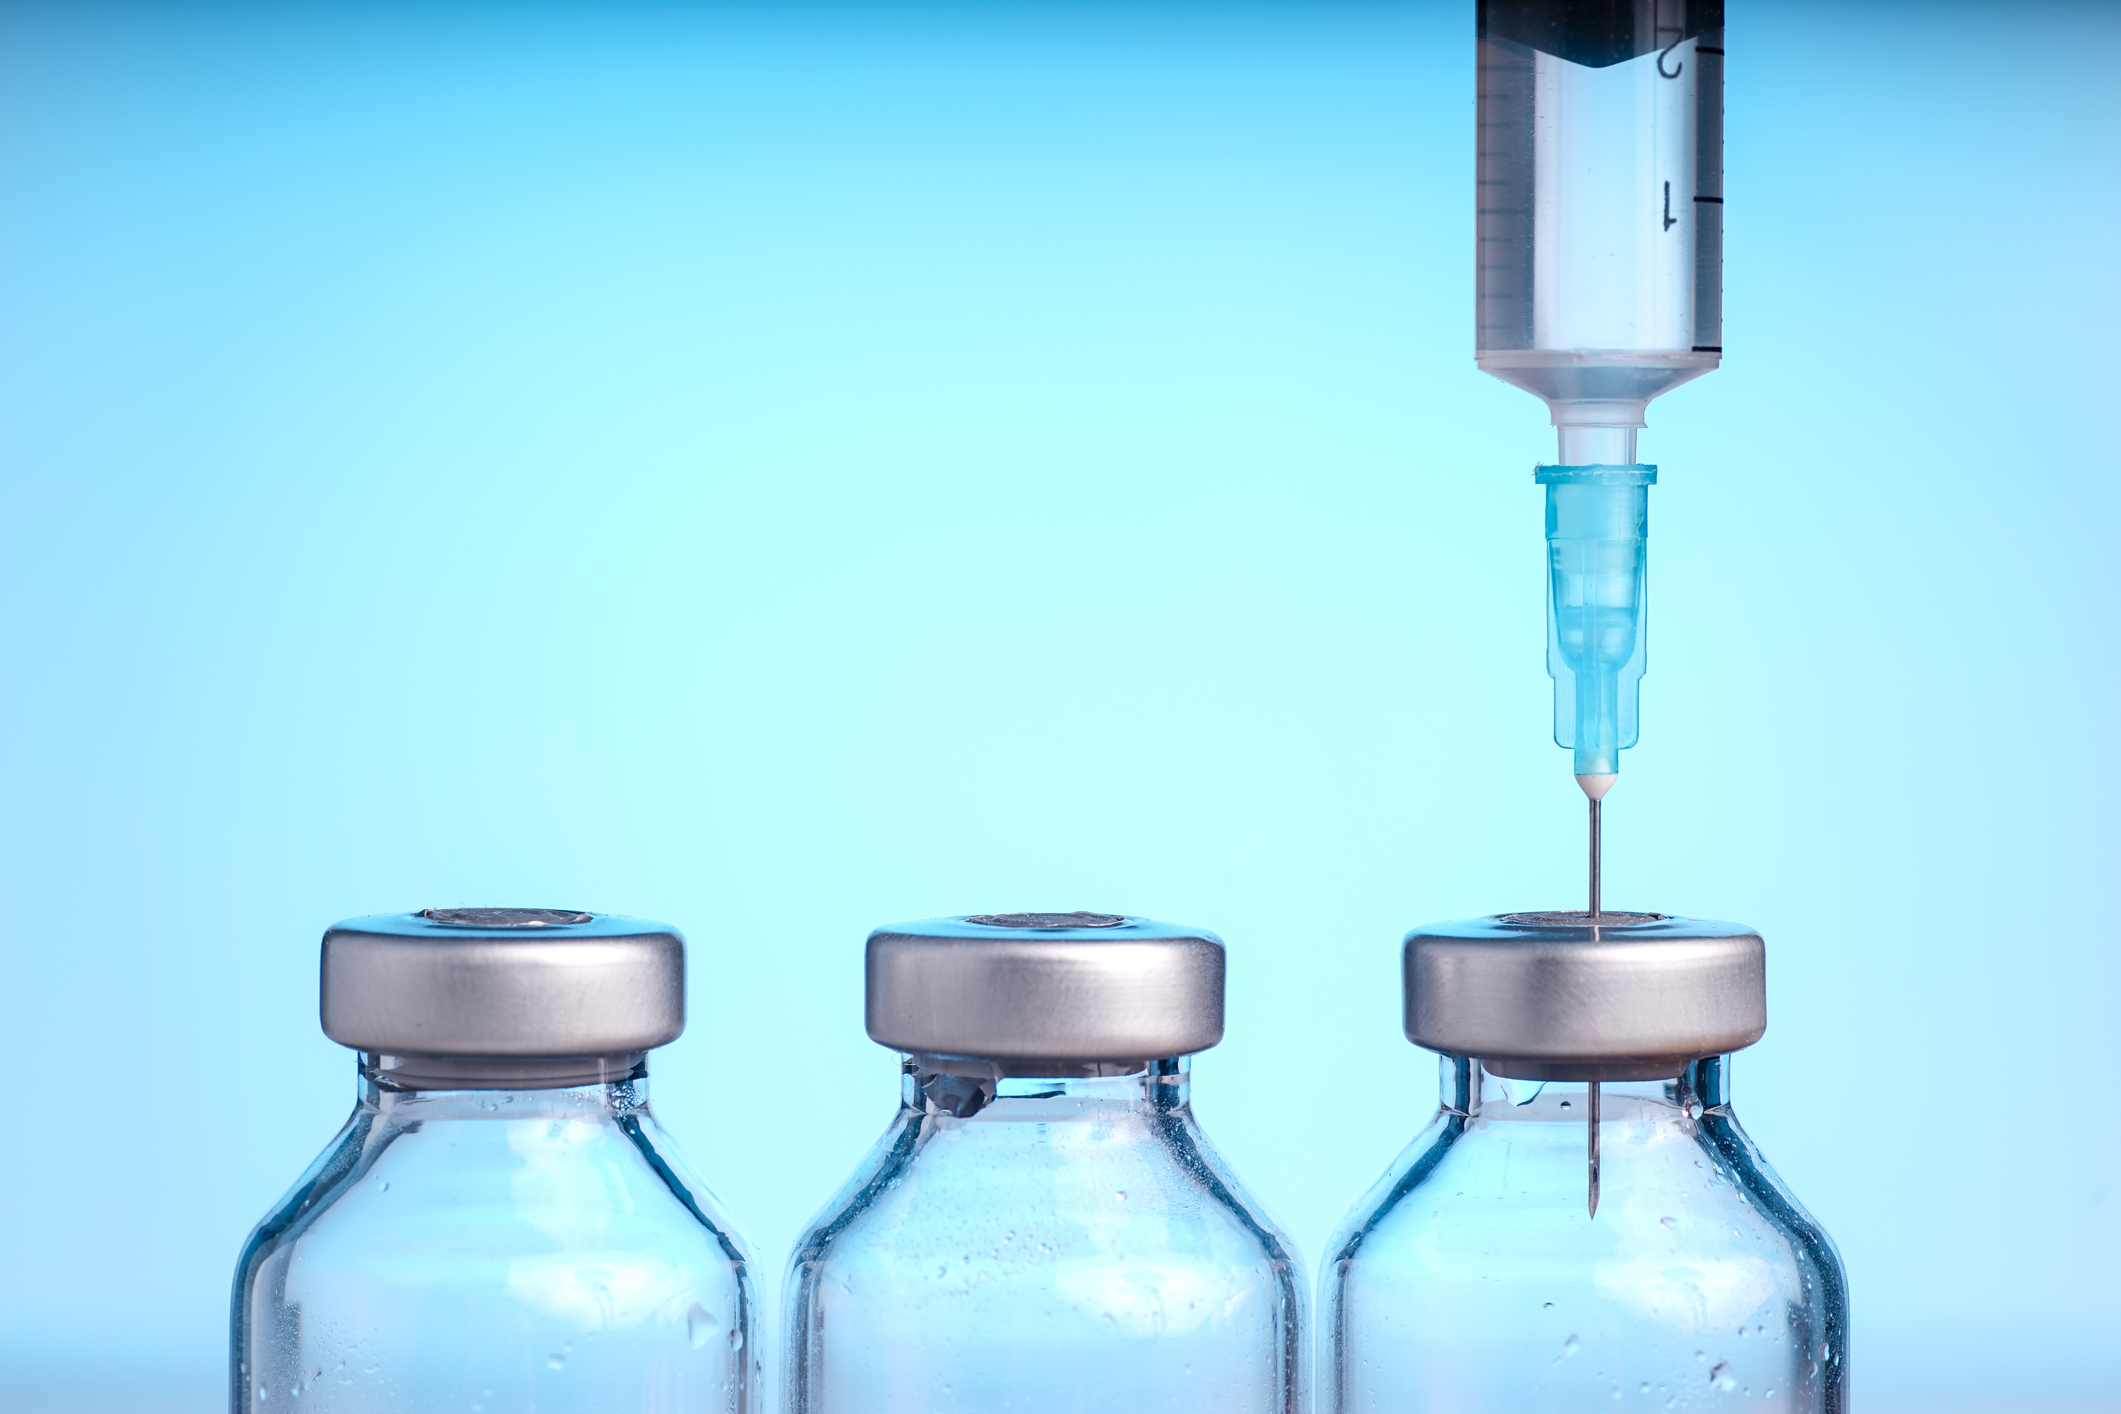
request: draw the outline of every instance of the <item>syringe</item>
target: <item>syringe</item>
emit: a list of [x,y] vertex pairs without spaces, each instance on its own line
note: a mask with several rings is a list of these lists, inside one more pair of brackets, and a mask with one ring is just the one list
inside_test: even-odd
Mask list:
[[1534,473],[1545,489],[1549,570],[1548,669],[1555,682],[1555,741],[1573,750],[1575,776],[1592,803],[1595,859],[1597,804],[1617,778],[1619,751],[1637,743],[1639,683],[1646,661],[1646,512],[1656,468],[1636,462],[1636,436],[1649,400],[1718,366],[1721,350],[1722,0],[1478,0],[1477,362],[1482,369],[1543,398],[1558,430],[1559,461]]

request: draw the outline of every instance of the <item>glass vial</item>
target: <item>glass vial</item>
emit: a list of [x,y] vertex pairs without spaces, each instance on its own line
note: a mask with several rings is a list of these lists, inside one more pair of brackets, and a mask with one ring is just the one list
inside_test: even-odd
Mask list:
[[359,1051],[359,1097],[345,1128],[245,1244],[234,1281],[231,1352],[231,1414],[290,1408],[344,1414],[610,1410],[750,1414],[756,1371],[748,1261],[742,1243],[705,1188],[689,1174],[648,1110],[645,1053],[683,1030],[684,950],[676,930],[644,921],[556,909],[465,909],[348,919],[324,935],[321,1014],[327,1035]]
[[1782,1409],[1798,1414],[1845,1414],[1849,1299],[1833,1243],[1768,1167],[1730,1108],[1728,1055],[1674,1056],[1704,1044],[1747,1044],[1761,1033],[1760,940],[1746,929],[1643,914],[1517,915],[1419,930],[1408,938],[1408,1033],[1421,1044],[1480,1042],[1489,1058],[1444,1054],[1439,1110],[1334,1236],[1322,1277],[1324,1403],[1329,1414],[1558,1414],[1589,1409]]
[[867,942],[868,1034],[903,1054],[899,1112],[866,1161],[799,1242],[790,1266],[786,1398],[788,1414],[1081,1414],[1194,1408],[1225,1414],[1299,1414],[1305,1408],[1302,1267],[1290,1244],[1240,1186],[1192,1117],[1188,1057],[1222,1037],[1224,947],[1213,934],[1109,914],[1013,914],[935,920],[880,929]]

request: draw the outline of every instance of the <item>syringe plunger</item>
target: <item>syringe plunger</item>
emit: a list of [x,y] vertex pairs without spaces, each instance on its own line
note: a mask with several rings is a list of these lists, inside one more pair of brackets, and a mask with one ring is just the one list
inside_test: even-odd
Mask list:
[[[1639,683],[1646,666],[1646,547],[1647,489],[1656,479],[1656,468],[1644,465],[1541,466],[1534,479],[1547,488],[1545,520],[1549,567],[1548,618],[1548,670],[1554,681],[1554,737],[1557,745],[1574,750],[1576,776],[1607,779],[1618,773],[1618,752],[1638,742]],[[1609,780],[1585,790],[1599,795]]]

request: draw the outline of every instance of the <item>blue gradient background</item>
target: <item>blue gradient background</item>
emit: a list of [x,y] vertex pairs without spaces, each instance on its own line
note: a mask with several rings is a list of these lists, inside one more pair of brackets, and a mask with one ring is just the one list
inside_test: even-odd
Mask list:
[[[1396,940],[1413,922],[1578,900],[1582,803],[1548,734],[1536,461],[1552,447],[1541,408],[1471,366],[1471,5],[14,5],[0,12],[0,436],[5,870],[0,1402],[13,1411],[218,1409],[227,1277],[243,1234],[337,1128],[353,1066],[315,1027],[315,939],[337,916],[448,903],[554,903],[676,920],[693,939],[692,1029],[655,1061],[657,1107],[746,1226],[769,1290],[791,1239],[888,1119],[894,1061],[861,1035],[859,941],[879,921],[991,908],[1113,908],[1215,926],[1232,944],[1230,1039],[1196,1068],[1203,1121],[1309,1255],[1432,1107],[1434,1066],[1397,1036]],[[2116,1009],[2115,263],[2121,9],[1754,2],[1732,6],[1726,367],[1652,408],[1654,631],[1643,735],[1609,809],[1609,901],[1753,922],[1770,938],[1772,1030],[1737,1071],[1747,1125],[1840,1243],[1852,1275],[1861,1409],[2121,1409],[2121,1147],[2108,1096]]]

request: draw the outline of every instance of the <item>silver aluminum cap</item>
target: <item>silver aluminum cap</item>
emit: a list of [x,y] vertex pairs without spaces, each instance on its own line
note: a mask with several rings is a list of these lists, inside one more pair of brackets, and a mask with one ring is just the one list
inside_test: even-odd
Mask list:
[[1224,1029],[1224,944],[1211,932],[1120,915],[1089,913],[1026,913],[945,918],[886,926],[871,933],[866,948],[866,1024],[869,1037],[887,1047],[919,1055],[1010,1063],[1135,1063],[1199,1052],[1218,1044]]
[[566,910],[496,908],[440,909],[348,919],[329,928],[322,941],[320,1013],[324,1034],[344,1046],[388,1056],[527,1059],[631,1056],[674,1040],[684,1029],[684,943],[675,927],[639,919]]
[[1765,950],[1760,935],[1740,925],[1651,914],[1579,913],[1528,913],[1423,926],[1406,935],[1403,954],[1405,1035],[1416,1045],[1448,1054],[1476,1058],[1497,1075],[1534,1080],[1643,1080],[1676,1076],[1689,1062],[1750,1046],[1766,1027]]

